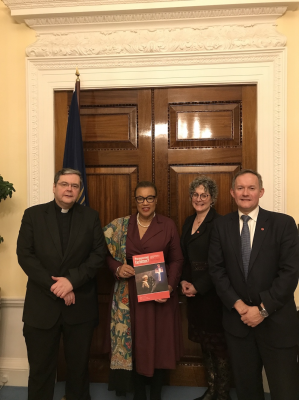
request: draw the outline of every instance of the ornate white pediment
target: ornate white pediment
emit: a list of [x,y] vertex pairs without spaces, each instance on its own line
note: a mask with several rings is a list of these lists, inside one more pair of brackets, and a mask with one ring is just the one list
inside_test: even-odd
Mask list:
[[253,1],[254,7],[249,7],[241,3],[225,7],[225,2],[220,0],[200,1],[175,1],[163,3],[163,9],[159,1],[131,1],[100,0],[78,1],[54,0],[49,2],[45,0],[3,0],[10,8],[14,17],[19,21],[23,21],[37,32],[37,41],[27,48],[27,57],[60,57],[147,54],[161,54],[193,52],[255,50],[284,47],[287,39],[276,31],[276,19],[298,3],[293,1],[286,2],[268,1],[259,2]]
[[39,34],[36,42],[27,48],[27,55],[32,57],[53,57],[115,55],[149,54],[158,53],[181,53],[188,52],[221,51],[260,49],[283,47],[286,45],[286,38],[278,33],[274,26],[267,24],[251,26],[219,26],[200,28],[180,28],[149,30],[144,29],[136,30],[120,30],[78,33],[71,33]]

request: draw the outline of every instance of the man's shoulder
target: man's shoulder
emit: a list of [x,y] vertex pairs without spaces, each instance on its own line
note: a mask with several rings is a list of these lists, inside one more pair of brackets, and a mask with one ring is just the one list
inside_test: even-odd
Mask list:
[[53,201],[51,201],[49,202],[40,204],[29,207],[24,211],[27,213],[33,213],[46,211],[53,203]]
[[235,211],[222,216],[218,214],[216,215],[214,220],[214,224],[221,225],[223,224],[224,225],[226,224],[233,219],[238,218],[238,213],[239,212]]
[[265,217],[276,221],[279,222],[291,222],[289,221],[295,222],[293,217],[287,214],[271,211],[260,208],[259,212],[259,216]]
[[[54,201],[50,201],[50,202],[32,206],[26,209],[25,212],[30,213],[46,212],[52,208],[50,207],[54,207]],[[84,206],[77,203],[75,203],[73,207],[76,211],[84,213],[85,215],[89,215],[98,216],[98,211],[97,211],[93,209],[88,206]]]
[[97,216],[100,214],[96,210],[88,206],[81,205],[77,203],[75,203],[73,207],[74,207],[74,211],[75,210],[82,213],[86,216]]
[[207,213],[206,220],[208,222],[214,222],[215,219],[218,219],[223,217],[223,215],[219,214],[216,210],[215,208],[211,207],[208,214]]

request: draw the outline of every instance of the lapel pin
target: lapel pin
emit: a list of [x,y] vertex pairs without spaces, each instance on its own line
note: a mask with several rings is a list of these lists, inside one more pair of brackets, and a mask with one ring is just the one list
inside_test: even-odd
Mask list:
[[199,231],[196,232],[199,233]]
[[261,228],[262,231],[264,231],[264,228]]

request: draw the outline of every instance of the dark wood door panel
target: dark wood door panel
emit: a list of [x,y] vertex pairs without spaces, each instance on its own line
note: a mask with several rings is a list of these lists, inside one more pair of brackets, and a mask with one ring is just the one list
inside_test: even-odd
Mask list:
[[169,163],[169,155],[168,150],[169,144],[168,140],[169,136],[168,92],[167,89],[156,89],[154,92],[154,161],[154,178],[158,191],[157,213],[158,212],[169,217],[168,203],[169,199],[168,187],[169,183],[169,173],[168,169]]
[[257,85],[250,85],[242,87],[242,145],[243,149],[242,154],[242,164],[243,168],[247,168],[255,170],[257,169]]
[[99,213],[103,227],[116,218],[122,217],[136,213],[136,207],[134,199],[134,189],[137,184],[138,167],[122,167],[108,167],[88,168],[86,169],[88,193],[91,208],[96,209]]
[[80,95],[80,107],[96,106],[100,106],[113,105],[113,106],[124,105],[137,104],[139,95],[140,89],[109,89],[107,90],[104,89],[100,90],[81,90]]
[[199,102],[204,103],[224,101],[228,101],[241,100],[243,87],[242,85],[221,85],[219,86],[206,86],[188,87],[184,88],[180,87],[176,88],[167,88],[169,101],[171,103],[178,103],[182,102],[199,103]]
[[[114,151],[110,149],[105,151],[101,150],[92,149],[84,152],[85,162],[86,166],[94,166],[103,165],[112,166],[116,165],[121,166],[130,166],[138,164],[140,159],[140,156],[139,152],[131,150],[118,150]],[[116,164],[116,159],[118,160],[118,164]]]
[[209,148],[187,149],[168,149],[168,164],[187,164],[191,165],[194,164],[198,165],[207,164],[221,164],[219,163],[228,164],[235,163],[242,164],[242,150],[241,146],[236,148],[214,148],[216,149]]
[[54,109],[55,131],[55,172],[61,169],[63,165],[64,150],[68,119],[68,115],[70,103],[69,96],[70,91],[54,91]]
[[236,103],[226,103],[214,102],[211,104],[203,104],[191,105],[187,104],[173,105],[169,105],[170,139],[170,148],[209,147],[240,146],[241,142],[240,131],[240,104]]
[[137,105],[133,106],[111,107],[91,107],[81,110],[80,115],[83,140],[86,147],[96,147],[100,144],[101,148],[126,148],[137,149]]

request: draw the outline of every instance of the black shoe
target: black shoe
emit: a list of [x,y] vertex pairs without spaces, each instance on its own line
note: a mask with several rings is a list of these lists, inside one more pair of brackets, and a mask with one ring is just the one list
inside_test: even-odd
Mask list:
[[193,400],[217,400],[217,393],[213,392],[210,388],[208,388],[203,395]]

